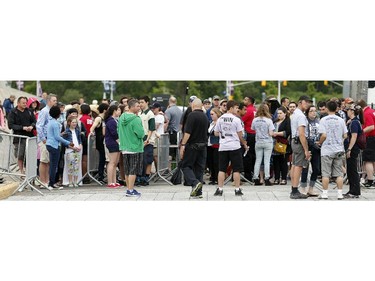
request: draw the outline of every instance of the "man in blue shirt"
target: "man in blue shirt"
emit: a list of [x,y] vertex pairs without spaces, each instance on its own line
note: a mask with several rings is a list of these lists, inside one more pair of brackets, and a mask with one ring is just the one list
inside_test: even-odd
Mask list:
[[9,98],[4,100],[3,106],[5,113],[8,119],[10,113],[14,108],[14,104],[15,96],[11,94]]
[[56,105],[57,101],[57,96],[52,94],[47,96],[47,105],[40,111],[36,125],[38,146],[40,150],[40,157],[39,174],[41,183],[48,187],[49,179],[49,155],[48,151],[46,147],[47,137],[47,127],[48,123],[51,118],[49,114],[49,111],[52,106]]

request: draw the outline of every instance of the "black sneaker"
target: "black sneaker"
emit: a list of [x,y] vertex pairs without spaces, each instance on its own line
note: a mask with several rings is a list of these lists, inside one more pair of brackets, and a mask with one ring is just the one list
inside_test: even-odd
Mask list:
[[214,196],[222,196],[223,194],[223,190],[221,190],[218,188],[217,188],[214,194]]
[[239,190],[235,190],[235,194],[236,196],[240,196],[244,195],[242,192],[241,188],[237,189]]
[[372,182],[366,181],[364,185],[364,187],[370,189],[374,189],[375,187],[373,186],[373,182],[371,181]]
[[346,198],[348,199],[353,198],[359,198],[359,195],[355,195],[351,194],[349,192],[343,195],[345,199]]
[[202,192],[202,188],[203,186],[201,182],[198,182],[194,188],[193,186],[193,188],[190,195],[191,197],[195,197],[200,193]]
[[262,183],[261,184],[259,179],[254,179],[253,181],[255,186],[259,186],[263,184]]
[[268,178],[267,180],[266,178],[265,182],[265,186],[273,186],[273,185]]
[[305,194],[301,193],[299,191],[295,193],[291,193],[290,195],[290,199],[307,199],[309,196]]

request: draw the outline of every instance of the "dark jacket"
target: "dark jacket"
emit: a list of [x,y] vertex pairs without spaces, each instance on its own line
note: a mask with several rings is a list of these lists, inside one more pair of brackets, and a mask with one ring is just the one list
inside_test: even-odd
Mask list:
[[282,132],[283,131],[284,133],[282,137],[280,136],[275,138],[276,140],[285,144],[287,144],[287,153],[291,153],[290,137],[291,135],[291,121],[289,117],[285,118],[283,122],[281,122],[278,128],[278,132]]
[[[72,132],[70,128],[68,127],[67,127],[63,135],[63,138],[69,141],[69,142],[73,142]],[[80,138],[81,133],[80,128],[79,130],[78,125],[75,129],[75,131],[79,144],[82,144],[81,136]]]
[[36,127],[36,119],[34,114],[27,108],[22,112],[17,109],[19,108],[14,108],[10,113],[8,117],[8,127],[13,130],[13,134],[17,135],[21,135],[25,136],[32,137],[34,136],[32,131],[28,132],[22,129],[26,126],[26,127],[31,126],[35,129]]

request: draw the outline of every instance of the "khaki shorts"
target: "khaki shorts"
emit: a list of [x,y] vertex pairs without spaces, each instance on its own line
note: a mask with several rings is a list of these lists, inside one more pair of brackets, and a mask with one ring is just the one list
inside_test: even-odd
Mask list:
[[343,158],[345,154],[344,152],[340,153],[336,153],[335,155],[329,156],[321,156],[321,167],[322,177],[343,177],[343,169],[342,171],[343,163]]
[[40,162],[45,163],[49,163],[50,161],[49,157],[49,153],[46,147],[46,144],[42,143],[44,142],[42,141],[38,143],[38,146],[40,150]]
[[307,166],[309,162],[306,158],[305,153],[303,147],[301,143],[295,144],[293,140],[292,141],[291,145],[292,151],[292,165],[302,167],[307,167]]

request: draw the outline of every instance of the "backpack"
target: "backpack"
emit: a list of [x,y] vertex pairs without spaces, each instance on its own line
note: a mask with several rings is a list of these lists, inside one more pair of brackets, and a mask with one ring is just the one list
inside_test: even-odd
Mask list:
[[[366,147],[366,136],[362,129],[362,127],[360,123],[361,130],[362,130],[360,134],[357,135],[356,143],[361,150],[364,150]],[[358,121],[357,121],[357,122],[361,123]]]

